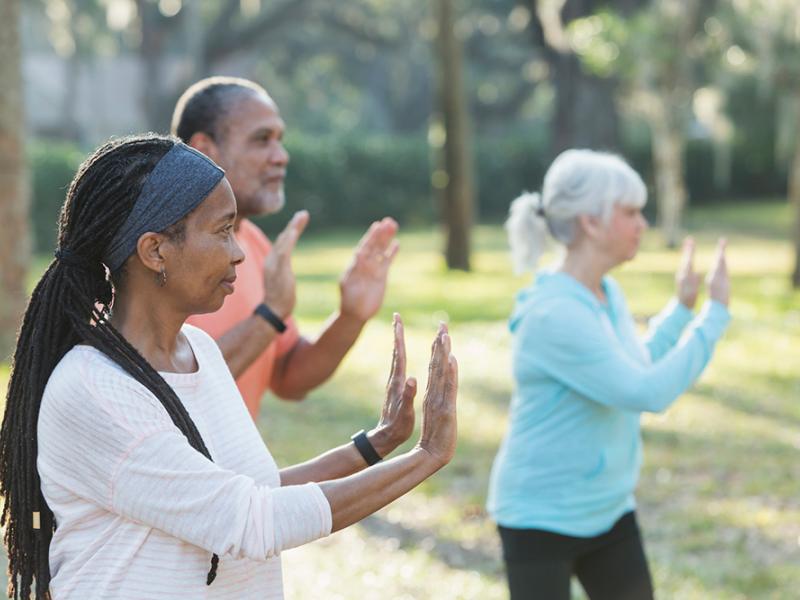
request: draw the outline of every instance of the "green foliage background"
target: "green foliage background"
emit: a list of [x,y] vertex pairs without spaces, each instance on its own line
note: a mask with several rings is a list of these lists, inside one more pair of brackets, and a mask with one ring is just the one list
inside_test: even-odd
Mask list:
[[[287,145],[291,158],[287,179],[287,205],[282,215],[287,218],[294,210],[308,209],[312,216],[310,232],[364,225],[388,214],[405,226],[421,226],[439,221],[437,199],[430,182],[435,163],[434,152],[422,135],[393,136],[353,131],[341,136],[317,136],[296,132],[289,135]],[[475,171],[479,220],[486,222],[499,222],[505,217],[510,201],[524,190],[538,190],[549,162],[547,134],[543,126],[510,134],[481,137],[475,140]],[[730,183],[724,186],[715,184],[713,147],[707,139],[690,140],[687,150],[687,181],[694,205],[719,204],[760,195],[778,195],[785,192],[786,174],[772,167],[773,145],[770,136],[746,136],[746,129],[733,147]],[[33,196],[32,214],[37,252],[47,253],[54,249],[58,214],[70,182],[85,155],[84,150],[70,143],[34,139],[28,146]],[[622,153],[648,182],[653,180],[647,131],[640,127],[630,127],[626,133],[626,148]],[[268,233],[277,233],[286,219],[266,217],[257,221]],[[651,202],[648,209],[652,219],[655,202]]]

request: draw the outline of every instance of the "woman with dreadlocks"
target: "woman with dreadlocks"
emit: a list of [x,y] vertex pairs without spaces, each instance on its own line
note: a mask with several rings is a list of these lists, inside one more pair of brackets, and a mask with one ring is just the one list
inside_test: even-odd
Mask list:
[[87,599],[92,598],[283,598],[279,553],[353,524],[402,495],[449,462],[455,450],[457,367],[444,325],[434,339],[419,442],[411,451],[371,467],[412,435],[416,381],[406,377],[402,323],[396,315],[393,363],[380,422],[372,431],[305,463],[279,470],[257,432],[217,346],[204,332],[183,323],[189,315],[217,310],[234,286],[235,268],[244,258],[232,234],[236,213],[234,197],[222,171],[206,157],[172,138],[150,135],[110,141],[82,164],[70,187],[60,219],[58,251],[32,294],[18,337],[0,440],[0,491],[4,497],[3,521],[9,558],[9,595],[15,598]]

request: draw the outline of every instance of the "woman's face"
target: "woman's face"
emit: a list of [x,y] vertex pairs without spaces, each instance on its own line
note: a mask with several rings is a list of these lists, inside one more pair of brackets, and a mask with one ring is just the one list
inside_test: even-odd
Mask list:
[[236,215],[236,204],[233,193],[227,179],[223,178],[205,200],[186,217],[183,237],[167,244],[174,246],[165,262],[167,286],[173,293],[177,305],[189,315],[216,311],[221,307],[226,296],[233,293],[236,267],[244,260],[244,254],[234,236],[233,228]]
[[636,207],[615,204],[611,217],[606,228],[606,235],[603,241],[604,248],[609,254],[611,259],[618,264],[633,259],[637,253],[640,245],[642,236],[648,227],[648,223],[642,214],[641,209]]

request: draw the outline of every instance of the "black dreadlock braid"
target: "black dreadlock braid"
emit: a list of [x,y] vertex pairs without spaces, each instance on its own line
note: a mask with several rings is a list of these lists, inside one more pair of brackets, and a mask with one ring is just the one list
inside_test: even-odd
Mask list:
[[[34,587],[36,600],[49,598],[50,573],[48,560],[49,546],[57,523],[42,494],[37,468],[37,424],[41,400],[47,381],[58,362],[76,343],[89,344],[107,355],[158,398],[169,416],[195,449],[210,459],[210,454],[188,413],[174,391],[150,364],[109,322],[113,293],[112,282],[119,284],[124,275],[124,267],[109,277],[101,260],[108,245],[131,211],[146,177],[177,140],[173,138],[149,134],[118,139],[105,144],[82,164],[71,184],[60,216],[58,260],[52,262],[35,288],[26,309],[14,354],[0,439],[0,493],[5,497],[0,525],[6,525],[4,541],[8,552],[9,598],[28,600]],[[211,583],[216,575],[218,557],[213,555],[207,583]],[[34,529],[34,513],[39,513],[39,527]]]

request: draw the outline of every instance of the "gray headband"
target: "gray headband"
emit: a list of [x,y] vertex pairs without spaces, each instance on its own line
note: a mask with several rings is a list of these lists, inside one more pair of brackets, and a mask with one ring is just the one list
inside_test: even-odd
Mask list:
[[201,203],[224,177],[224,171],[205,155],[178,141],[159,161],[147,177],[131,212],[122,226],[116,233],[106,252],[103,261],[112,272],[116,271],[135,250],[140,236],[147,232],[161,232],[181,219]]

